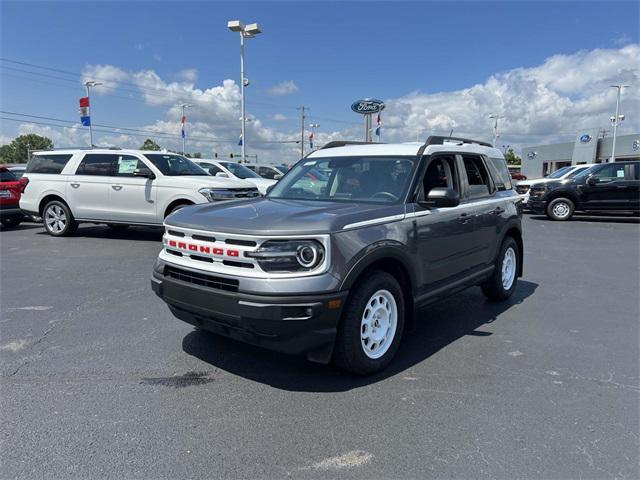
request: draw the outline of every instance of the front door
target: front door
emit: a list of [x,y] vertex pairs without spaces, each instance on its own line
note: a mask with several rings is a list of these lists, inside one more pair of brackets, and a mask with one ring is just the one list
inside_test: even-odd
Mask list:
[[582,194],[582,209],[587,210],[598,210],[623,209],[628,203],[629,183],[625,176],[625,164],[619,163],[611,163],[603,166],[593,173],[585,184],[581,186]]
[[74,175],[69,177],[67,185],[67,198],[73,214],[76,218],[83,219],[109,220],[112,212],[109,202],[109,187],[111,183],[111,169],[115,155],[90,153],[85,155],[78,166]]
[[114,163],[114,175],[109,187],[110,203],[113,213],[113,220],[121,222],[142,223],[161,223],[162,219],[157,218],[156,204],[157,184],[158,180],[133,175],[134,169],[149,169],[142,159],[131,155],[116,155],[117,158]]

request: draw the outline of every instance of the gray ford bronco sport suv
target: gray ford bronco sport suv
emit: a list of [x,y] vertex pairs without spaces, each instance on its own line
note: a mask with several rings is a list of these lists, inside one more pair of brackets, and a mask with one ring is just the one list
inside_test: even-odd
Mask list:
[[163,246],[153,270],[151,285],[176,317],[204,330],[289,354],[304,354],[312,361],[333,363],[356,374],[370,374],[387,366],[398,349],[404,329],[418,308],[468,287],[479,285],[489,300],[506,300],[511,296],[522,273],[523,253],[520,198],[511,187],[510,176],[502,152],[483,142],[458,138],[430,137],[425,144],[360,144],[356,142],[332,142],[302,159],[261,199],[187,206],[166,218]]

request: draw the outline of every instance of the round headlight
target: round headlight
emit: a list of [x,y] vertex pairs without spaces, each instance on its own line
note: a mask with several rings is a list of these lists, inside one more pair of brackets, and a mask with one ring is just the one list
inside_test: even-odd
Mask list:
[[318,260],[319,256],[317,248],[313,245],[308,244],[300,246],[297,250],[296,257],[301,266],[308,268],[315,266]]

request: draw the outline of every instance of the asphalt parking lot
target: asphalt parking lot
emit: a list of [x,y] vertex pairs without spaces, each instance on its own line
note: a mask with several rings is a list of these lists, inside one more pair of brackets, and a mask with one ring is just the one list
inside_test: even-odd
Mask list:
[[579,218],[567,223],[550,222],[538,217],[525,217],[525,274],[512,301],[502,304],[487,303],[478,288],[434,305],[419,315],[422,321],[405,339],[398,357],[387,371],[371,378],[356,378],[333,369],[199,332],[173,318],[164,304],[151,292],[148,278],[160,245],[161,231],[139,228],[116,233],[103,226],[82,226],[74,238],[51,238],[37,224],[23,224],[19,229],[0,232],[2,308],[0,334],[1,478],[428,478],[639,478],[639,264],[640,224],[637,218]]

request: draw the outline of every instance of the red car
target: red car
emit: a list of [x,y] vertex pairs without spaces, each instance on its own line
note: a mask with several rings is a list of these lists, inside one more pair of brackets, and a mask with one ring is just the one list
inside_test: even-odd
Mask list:
[[4,227],[16,227],[23,220],[24,216],[19,206],[19,202],[21,194],[29,180],[25,178],[18,180],[15,174],[4,166],[0,166],[0,221]]
[[514,180],[527,180],[527,177],[524,175],[518,172],[511,172],[511,178]]

